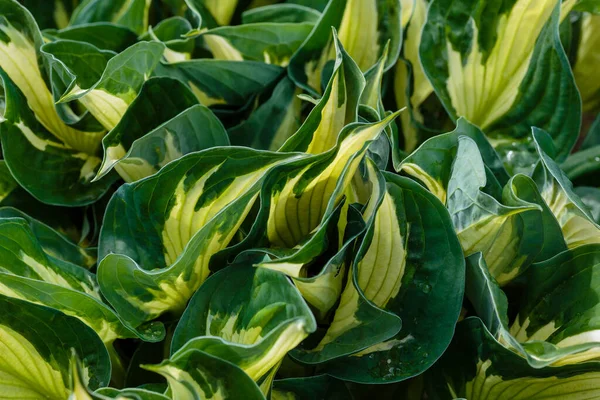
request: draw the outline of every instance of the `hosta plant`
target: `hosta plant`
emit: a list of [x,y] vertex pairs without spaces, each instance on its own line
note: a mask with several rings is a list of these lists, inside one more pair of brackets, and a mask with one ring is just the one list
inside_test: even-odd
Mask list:
[[287,0],[0,0],[0,399],[176,399],[457,399],[588,399],[600,397],[600,4],[595,0]]

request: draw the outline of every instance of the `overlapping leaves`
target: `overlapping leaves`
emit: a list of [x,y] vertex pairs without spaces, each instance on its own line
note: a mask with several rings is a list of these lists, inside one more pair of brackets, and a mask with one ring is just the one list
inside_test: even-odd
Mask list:
[[598,293],[596,271],[600,258],[599,105],[598,76],[598,6],[595,1],[303,0],[286,1],[140,0],[28,1],[0,0],[0,304],[0,394],[11,398],[154,399],[369,398],[374,384],[382,398],[480,399],[589,398],[598,397]]

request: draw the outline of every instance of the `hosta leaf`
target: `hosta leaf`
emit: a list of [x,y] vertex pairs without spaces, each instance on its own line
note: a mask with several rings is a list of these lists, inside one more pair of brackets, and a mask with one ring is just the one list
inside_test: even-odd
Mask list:
[[[435,197],[420,186],[408,179],[385,173],[385,192],[380,202],[370,211],[371,203],[365,212],[373,214],[367,233],[357,253],[354,264],[353,283],[370,302],[402,318],[402,327],[398,333],[384,341],[376,343],[353,354],[334,361],[325,368],[328,374],[355,382],[376,383],[399,381],[419,374],[435,362],[444,351],[451,340],[462,302],[464,261],[460,247],[449,216],[443,205]],[[337,323],[335,317],[330,330]]]
[[129,106],[136,97],[140,89],[160,60],[164,49],[164,44],[156,42],[142,42],[135,44],[108,60],[99,79],[95,82],[90,79],[81,79],[85,75],[82,71],[90,68],[85,57],[65,51],[63,56],[52,51],[60,42],[54,42],[44,46],[43,51],[52,55],[56,60],[61,62],[73,77],[66,92],[59,100],[63,103],[78,99],[104,127],[109,130],[113,129],[121,119]]
[[[163,77],[161,78],[152,78],[144,83],[138,95],[130,105],[118,123],[103,139],[104,158],[97,175],[97,179],[105,175],[114,167],[125,181],[132,181],[131,177],[126,166],[119,163],[131,148],[134,141],[142,137],[164,123],[170,120],[185,110],[197,104],[197,100],[191,91],[182,83],[173,79]],[[167,139],[167,133],[163,140]]]
[[[556,365],[576,364],[596,359],[598,355],[598,341],[596,335],[600,330],[595,316],[600,310],[600,304],[595,300],[600,289],[597,276],[600,270],[600,244],[582,246],[563,252],[551,259],[532,266],[524,278],[528,288],[523,297],[517,318],[511,327],[510,333],[520,342],[535,341],[525,346],[531,352],[541,352]],[[539,341],[548,342],[544,347],[535,344]]]
[[535,1],[519,0],[501,4],[485,0],[471,0],[454,4],[451,0],[434,0],[429,8],[420,46],[420,58],[426,74],[451,117],[456,118],[463,116],[482,129],[503,152],[508,152],[521,141],[526,147],[531,125],[548,130],[555,141],[559,157],[563,158],[570,152],[579,131],[581,106],[578,92],[558,34],[559,4],[554,0]]
[[192,298],[174,333],[171,352],[174,358],[193,349],[200,350],[230,362],[241,368],[255,381],[261,378],[310,333],[317,329],[313,315],[297,290],[283,274],[261,268],[253,268],[249,265],[233,265],[211,277]]
[[566,243],[569,248],[574,248],[583,244],[600,243],[600,226],[595,223],[586,206],[573,190],[572,184],[560,168],[545,152],[541,145],[544,132],[533,128],[534,140],[540,159],[533,176],[542,196],[561,226]]
[[575,193],[580,197],[582,202],[587,206],[596,224],[600,224],[600,188],[587,187],[583,186],[574,189]]
[[300,92],[288,77],[284,77],[276,86],[270,98],[262,104],[244,121],[228,130],[229,137],[233,145],[241,145],[254,148],[274,151],[278,150],[289,137],[300,127],[301,113],[301,101],[297,96]]
[[349,399],[353,397],[350,392],[343,382],[331,377],[327,375],[319,375],[315,376],[302,378],[291,378],[274,381],[273,390],[271,396],[272,400],[282,400],[286,399],[305,400],[320,398],[335,400]]
[[359,68],[346,52],[342,46],[335,31],[333,35],[335,47],[335,63],[333,64],[331,76],[322,97],[313,109],[301,127],[282,147],[281,151],[302,151],[312,154],[319,154],[327,151],[334,147],[342,128],[350,123],[358,121],[358,108],[361,95],[365,86],[365,80]]
[[222,25],[229,25],[233,16],[239,0],[185,0],[189,8],[190,8],[201,16],[203,25],[211,28]]
[[100,49],[113,51],[118,53],[123,51],[137,41],[137,35],[132,31],[122,26],[104,22],[97,22],[76,26],[72,26],[59,30],[47,29],[42,32],[44,37],[54,40],[63,40],[80,41],[88,43]]
[[3,256],[0,265],[0,294],[47,306],[78,318],[95,330],[103,341],[109,346],[117,338],[135,337],[140,336],[148,340],[158,340],[163,333],[156,327],[147,327],[146,331],[138,334],[127,329],[112,310],[102,302],[97,284],[93,275],[78,266],[52,258],[44,253],[25,220],[20,218],[2,218],[0,222],[0,252]]
[[98,279],[104,295],[123,318],[134,327],[167,311],[181,313],[188,300],[209,274],[209,263],[211,256],[227,247],[257,197],[263,178],[272,167],[293,156],[289,154],[262,152],[245,148],[221,147],[190,154],[170,163],[157,174],[132,184],[123,185],[114,195],[107,208],[99,244],[99,258],[104,257],[98,268]]
[[460,118],[454,131],[429,139],[410,155],[403,160],[399,167],[398,171],[417,179],[421,182],[445,204],[447,199],[447,188],[451,173],[451,169],[460,136],[468,136],[476,143],[484,163],[490,170],[501,184],[505,184],[509,177],[499,157],[480,130],[463,118]]
[[170,398],[174,400],[201,399],[237,399],[260,400],[265,399],[259,388],[240,368],[228,361],[222,359],[200,350],[192,349],[176,354],[159,365],[145,365],[144,368],[162,375],[166,378],[169,384]]
[[385,48],[377,63],[364,74],[365,82],[365,86],[360,98],[360,105],[370,107],[371,109],[376,111],[380,118],[385,115],[385,110],[382,101],[382,82],[389,50],[389,41]]
[[151,175],[170,162],[186,154],[206,149],[212,147],[229,145],[229,140],[226,131],[215,115],[207,107],[196,105],[187,109],[132,143],[130,149],[119,163],[121,169],[126,172],[127,180],[135,181]]
[[58,400],[68,398],[71,392],[70,381],[70,365],[72,350],[82,361],[82,366],[85,372],[85,383],[94,389],[108,384],[111,369],[108,354],[99,338],[92,330],[76,319],[65,315],[53,309],[32,304],[0,295],[0,344],[3,356],[0,362],[0,393],[6,398],[24,399],[29,398],[40,398]]
[[[120,390],[112,388],[106,387],[108,388],[101,388],[96,391],[92,396],[98,396],[99,399],[121,399],[146,400],[170,400],[170,398],[165,395],[144,389],[136,388],[128,388]],[[93,400],[96,400],[96,398],[92,397]]]
[[307,23],[254,23],[236,26],[227,26],[211,29],[201,35],[215,59],[236,61],[245,60],[259,61],[282,66],[287,66],[290,58],[301,45],[313,28],[313,24]]
[[369,144],[378,137],[385,128],[399,114],[394,113],[377,123],[354,123],[346,126],[339,134],[337,145],[327,152],[315,155],[294,164],[290,164],[277,170],[277,175],[273,174],[270,178],[273,186],[269,201],[263,200],[263,207],[268,206],[270,210],[266,232],[269,242],[276,247],[293,248],[308,237],[321,223],[329,217],[342,200],[343,192],[350,182],[366,152]]
[[166,47],[164,53],[165,59],[169,62],[176,62],[190,59],[195,48],[195,42],[193,38],[182,37],[192,29],[192,27],[189,21],[181,17],[176,16],[161,21],[155,27],[151,27],[146,35],[143,35],[141,38],[146,40],[153,39],[164,43]]
[[314,94],[322,92],[321,87],[322,80],[327,78],[328,63],[336,58],[336,47],[331,36],[331,26],[337,30],[340,41],[350,56],[354,59],[361,70],[366,71],[376,63],[382,53],[386,43],[390,40],[390,56],[386,65],[386,69],[394,65],[397,59],[401,41],[400,10],[400,0],[330,0],[307,40],[303,44],[290,61],[289,75],[294,82],[304,89]]
[[87,24],[97,22],[111,22],[128,28],[138,34],[141,34],[147,30],[148,24],[148,17],[151,0],[83,0],[73,12],[70,22],[70,26]]
[[260,92],[277,80],[283,71],[280,67],[252,61],[233,61],[206,59],[195,59],[168,64],[159,64],[154,72],[155,75],[176,78],[188,85],[201,103],[206,106],[222,104],[241,107],[253,96]]
[[466,137],[459,137],[458,150],[454,161],[448,186],[447,206],[466,257],[481,250],[492,274],[502,285],[513,279],[537,257],[543,245],[542,209],[540,205],[523,200],[514,192],[518,183],[513,181],[503,189],[502,203],[481,189],[488,185],[485,166],[474,141]]
[[587,13],[582,14],[580,39],[573,72],[577,86],[580,92],[583,105],[583,111],[600,111],[600,81],[598,71],[593,67],[600,62],[600,55],[597,49],[600,45],[600,15]]
[[[68,148],[78,150],[86,154],[93,154],[97,147],[103,132],[86,132],[72,128],[64,123],[55,107],[50,88],[47,84],[50,71],[44,59],[38,52],[43,40],[36,23],[30,13],[16,2],[9,0],[4,0],[0,3],[2,40],[0,42],[0,50],[3,55],[0,59],[0,68],[19,89],[27,100],[27,104],[41,125],[54,137]],[[26,111],[19,110],[22,114]],[[37,147],[42,147],[40,142]],[[7,97],[6,102],[10,102]]]
[[[347,210],[345,231],[340,239],[339,251],[325,263],[321,270],[316,275],[308,277],[301,276],[293,279],[294,283],[308,303],[314,307],[316,316],[320,319],[324,317],[340,298],[347,269],[347,265],[350,265],[350,260],[355,243],[355,239],[364,232],[365,226],[361,214],[352,207]],[[327,237],[317,238],[329,246],[335,246],[339,243],[330,243],[331,239]],[[330,224],[334,226],[327,226],[327,230],[338,230],[338,225]],[[319,237],[318,233],[312,237]],[[341,213],[346,212],[341,208]],[[339,222],[339,218],[335,222]]]
[[63,28],[67,26],[72,12],[76,5],[76,3],[68,0],[44,1],[36,0],[23,0],[19,2],[24,5],[32,14],[38,23],[41,29],[50,28]]
[[596,362],[577,365],[559,367],[533,368],[522,358],[496,341],[479,318],[469,318],[457,325],[457,332],[449,349],[430,375],[428,397],[434,399],[445,399],[466,398],[470,400],[522,400],[555,398],[586,399],[597,397],[600,391],[598,366]]
[[18,182],[14,179],[9,170],[4,160],[0,160],[0,202],[4,202],[4,200],[10,196],[15,190],[19,188]]
[[[71,148],[48,131],[28,108],[26,98],[5,73],[0,68],[0,78],[3,83],[6,99],[5,119],[0,125],[0,135],[5,162],[17,182],[37,199],[46,203],[57,205],[85,205],[93,202],[103,195],[114,181],[114,176],[92,184],[89,183],[101,159],[96,156]],[[46,112],[55,112],[53,107]],[[43,93],[43,88],[36,93]]]
[[[394,79],[394,90],[397,108],[407,107],[409,112],[402,114],[401,119],[402,134],[404,139],[404,150],[413,151],[422,141],[435,133],[434,127],[442,129],[445,120],[441,114],[432,112],[436,119],[424,119],[424,111],[433,111],[434,109],[430,106],[425,109],[427,101],[435,103],[435,112],[439,108],[443,114],[443,107],[434,94],[434,90],[424,72],[419,59],[419,47],[421,40],[422,29],[426,19],[428,4],[426,0],[402,0],[402,15],[403,27],[405,20],[408,25],[404,32],[400,59],[396,65]],[[425,126],[431,128],[426,130]]]
[[581,180],[588,176],[593,180],[595,175],[600,171],[600,144],[592,147],[581,150],[569,156],[560,166],[560,167],[564,172],[567,177],[571,180]]
[[243,24],[246,24],[262,22],[272,22],[283,23],[287,22],[294,23],[300,23],[305,22],[314,24],[319,20],[320,14],[319,12],[311,8],[296,4],[275,4],[249,9],[242,13],[242,20]]
[[23,218],[29,223],[29,227],[43,249],[45,253],[52,257],[77,265],[87,268],[91,268],[96,262],[96,258],[97,252],[95,248],[86,248],[77,245],[51,227],[12,207],[0,207],[0,218]]

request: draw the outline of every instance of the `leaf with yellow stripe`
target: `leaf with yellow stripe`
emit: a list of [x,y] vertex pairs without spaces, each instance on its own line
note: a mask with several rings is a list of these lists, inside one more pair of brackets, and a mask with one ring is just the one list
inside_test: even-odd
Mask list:
[[466,257],[477,252],[482,252],[492,275],[502,286],[517,276],[534,261],[543,247],[544,231],[542,220],[542,206],[536,203],[529,202],[519,197],[513,185],[507,185],[502,192],[501,197],[496,193],[499,187],[493,176],[489,176],[482,158],[475,142],[467,137],[459,137],[457,153],[453,163],[447,189],[448,195],[446,203]]
[[[0,125],[4,159],[16,181],[38,199],[50,204],[71,206],[89,204],[104,194],[112,182],[109,178],[90,186],[90,180],[100,161],[96,154],[103,134],[102,130],[90,132],[75,129],[63,121],[55,106],[51,87],[47,84],[50,70],[39,50],[42,40],[39,30],[30,13],[16,2],[9,0],[1,0],[0,5],[0,29],[1,33],[0,48],[0,79],[3,83],[5,102],[3,121]],[[43,178],[39,180],[41,171]]]
[[50,256],[88,269],[95,265],[96,261],[97,252],[95,248],[82,247],[74,243],[68,238],[50,226],[36,219],[13,207],[0,207],[0,219],[9,218],[23,218],[29,223],[29,227],[46,254]]
[[159,324],[144,326],[137,331],[126,328],[120,318],[102,300],[95,276],[83,268],[51,257],[43,251],[25,220],[21,218],[1,218],[0,223],[0,274],[0,294],[49,307],[79,319],[95,331],[107,347],[113,361],[114,370],[122,373],[121,361],[112,346],[115,340],[121,338],[141,338],[148,341],[158,341],[164,337],[164,328]]
[[[173,355],[170,359],[156,365],[143,365],[144,368],[162,375],[168,382],[170,396],[165,398],[176,400],[199,399],[238,399],[261,400],[265,398],[256,384],[236,365],[228,361],[197,349],[191,349]],[[135,392],[122,391],[119,396],[135,395],[142,400],[152,400],[159,397],[143,396]]]
[[0,392],[4,398],[19,399],[41,399],[62,400],[68,398],[72,391],[70,373],[70,366],[72,351],[80,358],[85,376],[81,379],[92,389],[107,385],[110,379],[111,367],[108,354],[98,336],[87,326],[73,317],[67,316],[56,310],[0,295],[0,346],[2,353],[0,360]]
[[560,8],[560,2],[555,0],[518,0],[500,3],[488,0],[472,0],[457,2],[450,0],[434,0],[428,9],[427,19],[423,29],[419,54],[424,71],[452,119],[463,116],[483,130],[505,157],[509,157],[518,149],[532,146],[528,140],[531,125],[550,131],[561,158],[565,158],[576,141],[580,124],[581,102],[569,63],[561,44],[558,31]]
[[155,26],[149,28],[147,33],[141,36],[141,40],[153,40],[164,43],[165,48],[163,55],[167,62],[174,62],[187,60],[191,59],[193,53],[195,48],[195,42],[194,38],[188,37],[184,37],[192,28],[190,22],[184,18],[179,16],[175,16],[161,21]]
[[[70,77],[70,81],[65,82],[67,88],[64,94],[60,97],[59,102],[64,103],[79,100],[89,111],[107,130],[111,130],[118,124],[130,105],[137,96],[139,91],[161,59],[165,46],[158,42],[140,42],[133,45],[122,52],[109,59],[105,58],[105,64],[96,64],[95,60],[86,54],[88,52],[107,54],[91,45],[80,42],[76,46],[70,42],[57,41],[43,45],[42,50],[57,64],[65,70],[65,74]],[[96,69],[102,73],[90,76],[90,69]],[[84,47],[88,49],[86,53],[81,54],[77,47]]]
[[158,65],[154,72],[155,76],[164,76],[177,79],[188,85],[201,104],[206,106],[225,105],[240,107],[247,104],[250,99],[267,88],[281,76],[283,69],[278,66],[255,61],[235,61],[208,59],[194,59]]
[[543,147],[545,132],[533,127],[533,135],[535,144],[540,160],[534,172],[533,177],[543,198],[561,226],[564,238],[569,248],[574,248],[581,245],[593,243],[600,243],[600,227],[593,219],[585,205],[573,190],[573,185],[557,164],[548,156]]
[[[471,399],[483,399],[594,398],[600,391],[600,387],[597,383],[598,373],[596,330],[594,315],[597,311],[596,301],[589,301],[597,289],[595,276],[600,254],[598,245],[585,245],[573,250],[568,250],[545,262],[533,265],[525,274],[522,288],[515,321],[510,326],[507,314],[508,304],[506,296],[491,276],[480,254],[469,257],[467,264],[467,296],[481,319],[470,318],[460,323],[453,344],[431,375],[434,398],[447,398],[461,396]],[[462,366],[458,367],[456,362],[460,358]]]
[[465,136],[471,138],[477,145],[485,166],[492,172],[502,186],[508,182],[509,176],[503,166],[500,158],[486,139],[482,131],[462,117],[458,119],[456,128],[452,131],[432,138],[423,143],[417,150],[404,159],[397,170],[419,181],[445,204],[447,199],[447,188],[450,177],[452,164],[457,150],[459,136]]
[[442,399],[466,398],[470,400],[526,400],[551,398],[584,400],[597,397],[600,393],[598,362],[593,362],[557,367],[533,368],[520,356],[506,348],[493,337],[479,318],[468,318],[457,325],[456,334],[450,347],[441,360],[428,374],[429,380],[427,391],[429,398]]
[[309,334],[315,331],[316,325],[313,315],[298,291],[283,274],[261,268],[254,268],[249,264],[235,264],[215,274],[207,280],[192,298],[174,333],[171,351],[173,360],[191,351],[202,351],[229,362],[239,367],[253,380],[258,381],[280,362],[287,352],[294,348]]
[[338,37],[334,31],[333,36],[335,48],[335,62],[332,68],[331,77],[322,96],[298,131],[282,146],[281,151],[301,151],[313,154],[323,153],[334,147],[342,128],[351,123],[358,121],[358,108],[361,96],[365,86],[365,80],[359,68],[343,47]]
[[151,0],[89,0],[80,2],[78,7],[74,10],[69,23],[70,26],[75,26],[98,22],[111,22],[128,28],[140,35],[146,31],[148,27],[148,22]]
[[208,108],[199,105],[195,96],[184,84],[177,80],[165,77],[155,77],[145,82],[136,98],[131,104],[115,128],[103,138],[104,159],[95,179],[99,179],[114,168],[126,182],[131,182],[153,174],[169,162],[188,153],[216,146],[230,144],[225,130],[220,122]]
[[252,23],[243,25],[219,27],[203,32],[201,36],[215,59],[236,61],[245,60],[259,61],[284,67],[288,65],[290,58],[296,51],[308,36],[314,25],[310,23]]
[[573,72],[577,86],[581,95],[583,106],[583,112],[589,112],[600,111],[600,76],[597,70],[594,66],[600,62],[600,52],[597,50],[600,45],[600,14],[583,13],[581,17],[581,30],[579,42],[577,48],[577,54],[573,68]]
[[313,94],[322,93],[322,84],[329,76],[330,64],[336,57],[336,46],[331,35],[332,26],[337,30],[340,41],[350,56],[362,71],[367,71],[375,64],[383,52],[387,42],[391,40],[389,56],[385,68],[386,70],[395,64],[399,53],[402,34],[400,20],[400,0],[330,0],[307,40],[303,44],[290,60],[289,76],[297,85]]
[[240,147],[219,147],[187,155],[167,165],[157,174],[134,183],[122,185],[112,198],[107,208],[100,236],[99,257],[98,279],[103,294],[124,320],[134,328],[167,312],[182,313],[188,301],[210,273],[209,264],[212,256],[228,246],[257,199],[264,177],[276,165],[301,156],[292,154],[263,152]]
[[[419,57],[419,47],[421,40],[422,29],[427,16],[428,1],[424,0],[402,0],[402,21],[404,29],[403,40],[399,60],[396,64],[394,72],[394,91],[397,108],[408,107],[408,112],[401,115],[401,130],[404,141],[404,150],[411,152],[426,139],[449,129],[450,121],[446,114],[442,104],[435,94],[434,90],[421,65]],[[435,118],[425,118],[425,115],[435,115]]]
[[[326,365],[325,372],[340,379],[364,383],[377,383],[396,382],[418,375],[431,366],[445,350],[451,340],[462,302],[464,261],[460,246],[447,211],[438,199],[415,182],[389,173],[384,173],[383,196],[376,202],[368,204],[364,212],[366,218],[370,216],[367,230],[355,256],[352,278],[342,295],[342,299],[350,292],[359,291],[370,303],[399,317],[403,326],[395,335],[337,359]],[[349,312],[339,306],[329,330],[336,331],[348,329],[348,319],[342,317]]]
[[328,151],[280,168],[269,177],[272,189],[269,194],[270,200],[263,199],[263,207],[270,207],[266,233],[269,241],[273,246],[291,249],[310,236],[315,229],[330,216],[342,200],[345,188],[347,188],[365,155],[369,144],[378,137],[388,124],[398,116],[397,112],[376,123],[354,123],[346,126],[339,134],[337,145]]

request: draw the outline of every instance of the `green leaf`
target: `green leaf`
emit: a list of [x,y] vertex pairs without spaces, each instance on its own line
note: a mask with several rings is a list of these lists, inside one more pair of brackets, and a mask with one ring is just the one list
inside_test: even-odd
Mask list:
[[542,206],[525,201],[517,195],[519,181],[511,181],[505,188],[502,195],[502,203],[483,190],[488,185],[485,166],[474,141],[466,137],[459,137],[459,143],[448,186],[447,206],[466,257],[477,252],[482,252],[492,275],[502,286],[517,276],[532,263],[542,249],[543,241]]
[[399,113],[394,113],[377,123],[353,123],[345,126],[339,135],[336,146],[324,153],[314,155],[297,163],[284,166],[277,171],[278,176],[271,175],[272,191],[269,195],[270,199],[262,199],[262,206],[270,210],[266,231],[269,242],[276,247],[293,248],[308,237],[324,221],[329,217],[340,203],[343,195],[365,154],[370,143],[377,138],[386,127]]
[[324,72],[328,70],[328,63],[336,58],[336,47],[331,36],[331,26],[337,30],[340,42],[361,70],[365,71],[372,67],[380,57],[388,40],[390,40],[390,56],[387,61],[386,70],[395,64],[398,57],[402,35],[400,21],[400,0],[330,0],[307,40],[294,55],[290,61],[289,76],[297,85],[313,94],[321,93],[321,82],[328,77]]
[[454,399],[458,398],[477,399],[501,399],[522,400],[554,398],[584,399],[596,397],[600,391],[598,366],[597,362],[593,362],[561,367],[533,368],[521,357],[497,342],[478,318],[469,318],[457,325],[457,331],[451,346],[429,376],[428,397],[434,399]]
[[365,87],[365,80],[359,68],[342,46],[338,37],[334,31],[335,57],[335,62],[332,69],[332,73],[324,93],[299,130],[282,146],[281,151],[302,151],[312,154],[324,153],[334,147],[342,128],[351,123],[358,121],[358,108],[362,92]]
[[72,264],[53,258],[45,253],[31,230],[27,221],[21,218],[1,218],[0,223],[0,250],[2,261],[0,265],[0,294],[47,306],[78,318],[95,330],[103,341],[109,346],[116,338],[141,337],[147,340],[159,340],[162,333],[155,327],[146,327],[144,332],[133,332],[125,328],[115,313],[102,302],[95,276],[84,269]]
[[88,43],[100,49],[113,51],[118,53],[123,51],[137,41],[137,35],[132,31],[122,26],[104,22],[96,22],[83,25],[67,27],[59,30],[47,29],[42,32],[44,37],[54,40],[63,40],[80,41]]
[[[528,289],[523,295],[516,319],[511,327],[510,333],[520,342],[531,342],[524,345],[532,353],[540,352],[551,361],[553,366],[576,364],[595,359],[598,352],[598,341],[595,336],[598,326],[595,316],[600,310],[597,293],[600,289],[597,276],[600,266],[600,245],[593,244],[566,251],[549,260],[532,266],[524,278]],[[548,342],[544,347],[536,343],[541,341]]]
[[154,27],[150,27],[147,34],[143,35],[140,39],[145,40],[153,39],[164,43],[166,47],[164,53],[165,59],[169,62],[176,62],[190,59],[195,48],[195,43],[194,38],[184,37],[192,28],[189,21],[181,17],[176,16],[161,21]]
[[81,80],[82,70],[89,68],[88,61],[80,55],[66,52],[64,57],[51,52],[58,42],[43,46],[43,51],[52,55],[55,59],[63,64],[73,77],[66,92],[59,100],[62,104],[78,99],[107,130],[113,129],[121,119],[129,106],[136,97],[143,84],[159,62],[165,47],[162,43],[154,42],[140,42],[131,46],[121,53],[111,58],[104,67],[102,74],[95,82],[91,79]]
[[145,365],[144,368],[158,373],[164,376],[169,383],[169,389],[172,400],[201,399],[209,399],[213,398],[226,399],[237,399],[260,400],[265,399],[259,388],[239,367],[227,361],[196,349],[191,349],[177,354],[158,365]]
[[253,23],[244,25],[220,27],[206,31],[201,35],[215,59],[235,61],[248,60],[257,61],[286,67],[291,57],[304,41],[312,29],[313,25],[309,23]]
[[38,0],[23,0],[19,2],[31,12],[34,17],[42,29],[49,28],[63,28],[67,26],[73,10],[76,5],[76,2],[61,0],[50,1]]
[[137,182],[121,186],[112,198],[107,208],[99,242],[99,258],[103,258],[98,269],[98,278],[103,294],[122,317],[134,328],[166,312],[181,313],[189,299],[210,273],[209,262],[214,254],[226,248],[252,207],[264,178],[270,169],[288,159],[294,159],[291,154],[271,153],[236,147],[220,147],[190,154],[170,163],[155,175]]
[[451,169],[460,136],[466,136],[470,138],[476,143],[484,163],[494,175],[501,185],[508,182],[509,176],[502,164],[501,160],[480,130],[463,118],[459,118],[455,129],[451,132],[429,139],[410,155],[404,159],[397,170],[419,180],[445,204],[447,199],[447,188],[451,173]]
[[108,384],[111,369],[108,354],[98,336],[88,327],[76,319],[65,315],[58,311],[0,295],[0,346],[4,348],[0,369],[3,378],[0,384],[0,391],[6,398],[40,398],[61,400],[67,398],[71,392],[70,381],[70,370],[71,350],[81,359],[86,374],[85,379],[90,387],[94,389]]
[[581,200],[588,208],[596,224],[600,224],[600,188],[584,187],[578,187],[574,189],[575,193],[579,196]]
[[241,106],[245,104],[255,95],[273,83],[281,75],[282,71],[280,67],[252,61],[230,61],[207,59],[193,59],[195,60],[184,61],[168,64],[159,64],[153,73],[157,76],[165,76],[177,79],[188,85],[201,104],[206,106],[221,105]]
[[598,71],[594,67],[600,60],[597,49],[600,44],[600,15],[597,14],[600,12],[600,5],[595,5],[596,14],[583,13],[581,17],[581,31],[579,44],[577,50],[577,55],[573,69],[575,80],[580,93],[583,105],[583,112],[589,112],[600,111],[600,88]]
[[248,24],[261,22],[292,23],[300,23],[305,22],[313,24],[319,20],[320,16],[319,12],[311,8],[300,5],[292,4],[274,4],[261,7],[254,8],[247,10],[242,13],[242,24]]
[[261,268],[254,268],[249,265],[233,265],[217,273],[203,284],[199,291],[193,296],[174,333],[171,352],[172,359],[193,349],[206,352],[236,365],[245,371],[255,381],[259,380],[285,356],[287,352],[297,346],[307,335],[316,329],[316,323],[311,312],[298,291],[283,274]]
[[302,101],[297,97],[300,92],[288,77],[284,77],[277,85],[268,100],[262,104],[244,121],[228,130],[229,137],[233,145],[245,146],[254,148],[274,151],[278,150],[289,137],[300,127]]
[[[4,72],[0,68],[0,78],[3,83],[6,100],[5,119],[0,125],[0,135],[5,163],[17,182],[37,199],[46,203],[56,205],[84,205],[92,203],[105,194],[115,179],[113,175],[95,183],[90,182],[101,160],[94,155],[74,149],[47,130],[39,121],[37,117],[27,106],[27,100],[23,94]],[[55,112],[57,121],[59,118],[53,107],[46,112]],[[66,130],[73,130],[61,121]],[[96,139],[85,142],[90,144],[95,143]]]
[[96,391],[94,395],[103,396],[101,399],[124,399],[147,400],[169,400],[170,398],[165,395],[151,391],[143,389],[137,388],[128,388],[120,390],[112,388],[107,387],[105,388],[101,388]]
[[97,252],[95,248],[87,248],[79,246],[74,243],[62,234],[43,222],[33,218],[21,211],[12,207],[0,207],[0,218],[22,218],[27,221],[32,232],[47,255],[89,269],[96,263],[96,258]]
[[583,244],[600,243],[600,226],[595,223],[586,206],[573,190],[572,184],[557,164],[545,153],[540,144],[543,137],[543,131],[533,128],[533,137],[540,160],[532,177],[536,183],[543,198],[561,226],[568,248],[574,248]]
[[[445,350],[451,340],[461,307],[464,281],[464,262],[461,249],[448,214],[443,205],[435,197],[413,181],[385,172],[385,193],[379,204],[375,205],[374,214],[366,235],[356,254],[353,277],[354,283],[371,303],[398,316],[402,321],[402,328],[394,336],[348,356],[336,360],[326,366],[327,373],[341,379],[365,383],[379,383],[400,381],[419,374],[431,366]],[[437,254],[445,254],[442,259]]]
[[580,123],[581,103],[568,61],[561,44],[558,31],[559,5],[555,0],[535,1],[517,0],[504,4],[486,0],[473,0],[457,3],[447,0],[435,0],[430,5],[420,44],[420,58],[426,74],[449,114],[454,119],[463,116],[479,127],[506,153],[513,148],[506,144],[520,143],[528,137],[531,126],[537,126],[550,132],[559,152],[558,157],[564,160],[577,139]]
[[196,105],[187,109],[143,136],[133,141],[128,152],[119,162],[120,169],[124,171],[128,180],[135,181],[151,175],[170,162],[186,154],[218,146],[226,146],[230,144],[227,134],[221,123],[209,109],[200,105]]
[[149,0],[83,0],[73,12],[70,22],[71,26],[87,24],[97,22],[111,22],[129,29],[140,35],[148,29],[148,17],[151,1]]
[[[98,179],[107,174],[114,167],[122,178],[129,182],[133,180],[127,166],[123,166],[120,162],[132,148],[134,141],[143,137],[160,126],[165,124],[185,110],[197,104],[197,100],[193,94],[184,84],[177,80],[164,77],[159,78],[152,78],[145,82],[141,88],[139,93],[129,106],[117,125],[103,138],[104,159],[95,179]],[[163,129],[163,141],[168,140],[168,134]],[[173,145],[171,150],[172,154],[178,150]]]
[[[408,25],[403,34],[403,44],[400,55],[400,59],[396,65],[394,79],[394,91],[397,108],[407,107],[410,112],[401,114],[401,124],[405,150],[412,151],[426,138],[432,136],[433,132],[423,128],[435,121],[425,120],[423,109],[427,100],[433,99],[441,109],[441,104],[433,94],[434,90],[424,72],[419,59],[419,45],[421,41],[422,29],[426,19],[428,4],[426,0],[411,0],[402,2],[402,26]],[[443,120],[442,116],[437,116],[436,120]]]
[[309,400],[319,398],[334,400],[352,399],[351,393],[342,381],[338,380],[327,375],[319,375],[314,376],[301,378],[291,378],[274,381],[273,389],[271,397],[274,400],[294,399],[295,400]]
[[185,0],[188,7],[201,17],[202,21],[202,24],[210,28],[223,25],[229,25],[234,14],[236,8],[238,4],[238,0]]

